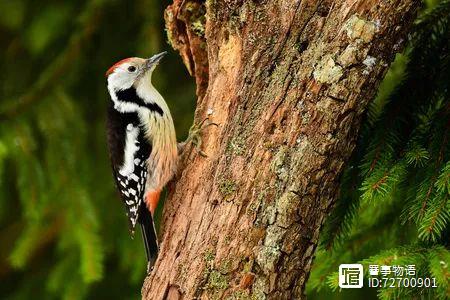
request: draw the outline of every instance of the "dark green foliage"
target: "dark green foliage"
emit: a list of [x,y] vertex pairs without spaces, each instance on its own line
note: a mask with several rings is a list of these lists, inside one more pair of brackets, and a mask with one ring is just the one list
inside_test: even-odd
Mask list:
[[439,288],[383,288],[378,290],[378,299],[449,299],[450,292],[450,135],[450,1],[444,0],[433,8],[424,12],[416,23],[407,49],[404,54],[398,56],[381,87],[378,97],[371,104],[357,147],[350,164],[343,175],[340,198],[323,231],[321,248],[318,252],[308,286],[309,293],[314,297],[315,292],[325,287],[338,288],[338,264],[360,262],[367,268],[369,264],[390,265],[416,265],[418,277],[435,277]]
[[[162,16],[164,7],[169,3],[151,0],[129,1],[62,1],[0,0],[0,45],[0,69],[0,207],[0,299],[82,299],[137,299],[145,273],[146,261],[140,234],[134,240],[130,238],[124,209],[115,190],[106,149],[105,134],[105,115],[108,98],[104,73],[115,62],[125,57],[134,56],[147,57],[159,51],[171,50],[165,41]],[[155,72],[154,80],[172,109],[178,133],[185,134],[191,123],[195,104],[194,85],[176,53],[172,52]]]

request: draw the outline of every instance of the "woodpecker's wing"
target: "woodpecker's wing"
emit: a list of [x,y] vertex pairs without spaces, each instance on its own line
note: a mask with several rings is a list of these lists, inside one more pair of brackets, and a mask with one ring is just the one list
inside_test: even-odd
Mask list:
[[145,190],[145,186],[147,175],[146,162],[142,156],[139,158],[135,158],[136,163],[134,167],[134,171],[129,175],[122,175],[120,171],[116,170],[113,166],[113,171],[116,182],[116,185],[121,197],[122,201],[124,202],[129,222],[131,232],[134,233],[135,228],[139,215],[141,209],[143,209],[141,203],[143,202]]
[[134,233],[135,228],[139,215],[141,209],[146,207],[141,205],[144,199],[145,187],[147,176],[147,160],[151,151],[151,147],[144,135],[144,129],[139,126],[139,122],[137,114],[133,113],[119,113],[112,108],[108,112],[108,142],[113,173],[117,188],[124,203],[129,222],[131,232]]

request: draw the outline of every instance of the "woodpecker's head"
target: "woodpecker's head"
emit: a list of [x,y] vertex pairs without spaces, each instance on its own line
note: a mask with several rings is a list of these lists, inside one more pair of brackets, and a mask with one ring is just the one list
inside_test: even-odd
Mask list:
[[127,58],[122,60],[118,62],[108,69],[106,73],[108,84],[109,89],[114,91],[123,90],[139,84],[141,80],[146,80],[150,81],[152,73],[155,68],[158,64],[161,59],[165,56],[166,52],[162,52],[153,56],[150,58],[146,59],[135,57]]

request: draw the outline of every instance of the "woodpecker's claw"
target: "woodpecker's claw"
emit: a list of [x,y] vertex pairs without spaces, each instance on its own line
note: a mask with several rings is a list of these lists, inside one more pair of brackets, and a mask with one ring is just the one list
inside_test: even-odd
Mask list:
[[201,149],[202,141],[201,134],[203,130],[207,127],[212,126],[210,125],[218,126],[218,124],[210,121],[208,117],[207,117],[201,121],[198,125],[194,124],[193,124],[189,130],[189,134],[187,139],[185,141],[178,144],[179,153],[182,153],[184,149],[187,144],[192,143],[200,155],[207,158],[207,154],[203,151]]

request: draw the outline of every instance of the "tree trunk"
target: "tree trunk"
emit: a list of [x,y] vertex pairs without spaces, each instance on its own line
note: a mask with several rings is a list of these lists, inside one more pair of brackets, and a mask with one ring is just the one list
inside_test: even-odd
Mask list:
[[196,77],[198,100],[195,123],[207,117],[220,125],[207,127],[203,134],[203,149],[209,157],[203,157],[190,148],[182,159],[185,168],[172,186],[164,208],[161,251],[152,274],[145,281],[142,292],[145,299],[302,299],[322,224],[338,194],[340,175],[354,148],[363,114],[396,52],[400,51],[419,5],[419,0],[385,0],[211,1],[176,0],[166,11],[166,23],[170,42],[180,53],[190,72]]

